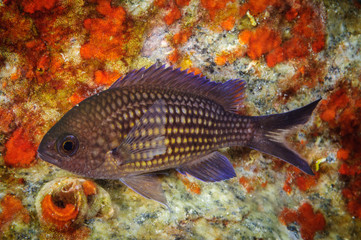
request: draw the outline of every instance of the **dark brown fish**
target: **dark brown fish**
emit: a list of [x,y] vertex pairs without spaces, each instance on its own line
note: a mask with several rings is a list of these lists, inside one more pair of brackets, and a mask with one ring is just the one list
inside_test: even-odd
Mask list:
[[284,144],[284,133],[296,125],[306,123],[319,100],[301,108],[285,113],[266,116],[241,116],[235,113],[242,101],[245,85],[245,81],[236,79],[221,83],[212,82],[205,78],[177,69],[153,66],[149,68],[131,72],[123,78],[118,80],[107,90],[86,99],[66,113],[60,121],[54,125],[44,137],[38,149],[39,157],[61,168],[90,178],[118,179],[140,194],[166,205],[166,200],[156,173],[168,169],[176,169],[183,174],[187,173],[203,181],[214,182],[236,177],[234,169],[228,159],[216,150],[220,148],[234,146],[246,146],[277,157],[297,167],[306,173],[313,174],[307,162]]

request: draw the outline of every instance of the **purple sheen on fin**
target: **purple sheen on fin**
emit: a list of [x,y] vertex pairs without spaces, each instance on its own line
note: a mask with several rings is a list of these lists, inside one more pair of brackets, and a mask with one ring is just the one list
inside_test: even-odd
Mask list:
[[[158,99],[136,123],[119,147],[116,148],[113,152],[114,157],[119,156],[129,156],[129,159],[121,159],[121,163],[127,163],[135,161],[146,161],[154,159],[155,156],[160,155],[165,153],[167,148],[165,144],[165,137],[166,111],[165,101],[162,99]],[[132,158],[132,154],[140,153],[143,159]],[[149,134],[148,130],[152,130],[152,134]],[[151,144],[144,144],[148,142]],[[159,131],[155,131],[156,128]]]
[[319,99],[305,106],[285,113],[262,116],[252,117],[256,126],[256,130],[251,141],[248,143],[248,147],[279,158],[293,165],[309,175],[314,175],[313,171],[306,160],[301,157],[301,156],[286,145],[284,136],[289,130],[298,125],[306,123],[309,119],[313,111],[316,107],[321,99]]
[[176,90],[202,96],[214,101],[223,106],[226,111],[236,111],[242,103],[244,96],[245,85],[246,85],[244,80],[236,79],[231,79],[224,83],[216,82],[211,81],[205,77],[191,73],[186,70],[181,71],[180,68],[176,69],[169,67],[152,65],[152,66],[146,69],[142,68],[136,71],[132,71],[123,77],[114,82],[110,88],[114,88],[139,85],[153,87],[158,87]]
[[168,208],[167,201],[162,188],[161,181],[160,181],[158,176],[156,175],[136,175],[132,176],[129,176],[121,178],[120,179],[123,183],[137,193],[146,198],[154,200],[160,203]]
[[294,151],[290,149],[284,144],[283,143],[270,140],[264,140],[266,141],[262,141],[262,143],[258,144],[254,144],[250,147],[263,153],[265,153],[281,159],[296,167],[302,171],[310,175],[314,175],[314,174],[311,168],[306,160],[302,158],[299,154]]
[[187,173],[200,180],[207,182],[214,182],[226,180],[237,176],[232,165],[228,159],[223,155],[218,152],[214,152],[210,154],[203,157],[197,161],[192,163],[183,165],[176,170],[183,174]]

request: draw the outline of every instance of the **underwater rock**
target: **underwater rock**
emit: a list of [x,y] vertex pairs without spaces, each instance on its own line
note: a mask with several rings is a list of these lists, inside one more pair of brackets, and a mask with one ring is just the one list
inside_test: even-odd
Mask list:
[[35,203],[37,213],[41,226],[48,229],[60,231],[65,231],[75,229],[81,226],[84,221],[95,217],[95,216],[107,219],[113,216],[114,211],[109,194],[102,188],[91,181],[83,179],[70,177],[66,177],[62,178],[59,178],[45,184],[39,192],[36,198]]

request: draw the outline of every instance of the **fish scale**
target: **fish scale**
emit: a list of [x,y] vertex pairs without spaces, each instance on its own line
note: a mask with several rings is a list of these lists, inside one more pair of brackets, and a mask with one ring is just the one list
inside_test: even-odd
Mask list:
[[175,169],[183,174],[189,174],[203,181],[214,182],[234,178],[236,174],[230,161],[216,150],[220,148],[236,146],[246,146],[280,158],[309,174],[313,174],[312,170],[305,160],[285,145],[284,134],[295,126],[307,122],[319,100],[303,107],[286,113],[263,116],[242,116],[236,113],[242,103],[245,86],[244,80],[232,79],[224,83],[213,82],[204,77],[176,69],[152,66],[151,68],[131,72],[115,82],[110,88],[86,99],[70,110],[45,134],[38,150],[39,157],[62,168],[87,177],[109,179],[119,179],[128,186],[145,197],[155,200],[166,205],[166,199],[157,175],[160,171]]
[[[101,131],[103,133],[97,138],[107,139],[108,149],[112,149],[119,145],[134,125],[156,100],[163,99],[166,101],[166,115],[165,134],[167,149],[166,153],[156,157],[151,161],[142,161],[138,159],[134,162],[117,166],[125,173],[130,172],[134,173],[167,169],[184,162],[193,160],[208,154],[216,149],[228,146],[246,145],[247,140],[251,137],[252,127],[247,117],[236,115],[238,114],[228,113],[219,105],[209,100],[194,96],[184,95],[176,91],[168,91],[160,89],[145,89],[128,88],[124,89],[112,89],[99,94],[97,99],[91,99],[84,104],[96,105],[99,100],[103,106],[110,106],[114,103],[112,111],[111,115],[105,108],[94,109],[100,111],[92,113],[99,117],[100,114],[107,127]],[[96,156],[101,165],[104,158],[103,156]],[[235,129],[237,125],[237,131],[230,132],[229,129]],[[118,172],[116,178],[121,177]],[[138,104],[133,103],[138,100]],[[137,111],[142,114],[136,114]],[[113,135],[113,138],[108,137]]]

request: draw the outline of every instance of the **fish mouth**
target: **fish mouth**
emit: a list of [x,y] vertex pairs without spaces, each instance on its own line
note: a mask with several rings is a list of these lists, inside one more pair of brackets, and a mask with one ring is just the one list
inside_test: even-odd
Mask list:
[[38,150],[38,154],[37,152],[39,158],[45,161],[50,163],[55,164],[57,163],[57,160],[53,157],[52,156],[45,153],[43,153],[39,151]]
[[56,158],[49,153],[48,152],[46,149],[46,147],[42,144],[41,143],[37,151],[37,153],[38,157],[43,160],[52,164],[57,164],[57,162],[58,162]]

